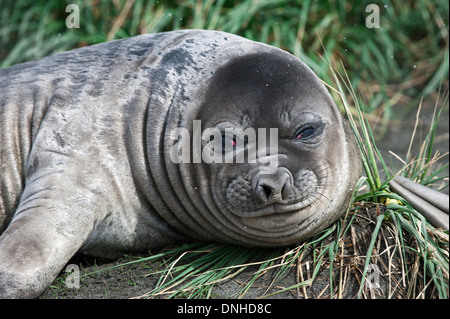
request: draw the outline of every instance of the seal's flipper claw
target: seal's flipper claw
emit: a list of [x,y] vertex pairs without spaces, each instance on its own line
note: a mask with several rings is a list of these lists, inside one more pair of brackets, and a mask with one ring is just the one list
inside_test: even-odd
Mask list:
[[389,184],[392,190],[401,196],[406,200],[434,226],[443,228],[445,230],[449,230],[449,196],[419,184],[400,176],[396,176]]

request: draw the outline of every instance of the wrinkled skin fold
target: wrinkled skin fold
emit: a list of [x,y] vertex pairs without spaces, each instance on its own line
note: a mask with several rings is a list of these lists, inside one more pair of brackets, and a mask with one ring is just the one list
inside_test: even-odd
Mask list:
[[[191,30],[140,36],[82,48],[0,70],[0,297],[36,297],[50,284],[72,256],[77,252],[111,259],[129,251],[146,251],[193,240],[214,241],[256,247],[286,246],[305,240],[328,226],[346,211],[353,188],[361,173],[359,152],[329,93],[314,73],[297,58],[279,49],[222,32]],[[173,162],[170,154],[183,137],[191,148],[181,150],[189,161]],[[245,162],[206,161],[197,153],[200,148],[201,156],[234,159],[241,155]],[[209,129],[195,145],[194,121],[200,121],[202,130]],[[234,134],[230,132],[256,132],[255,136]]]

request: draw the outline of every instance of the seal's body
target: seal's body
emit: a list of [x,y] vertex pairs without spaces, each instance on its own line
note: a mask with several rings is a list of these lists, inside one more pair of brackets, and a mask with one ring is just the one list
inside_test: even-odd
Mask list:
[[[360,173],[359,154],[328,92],[311,70],[294,56],[275,48],[221,32],[191,30],[140,36],[82,48],[0,70],[0,250],[0,295],[8,297],[33,297],[39,295],[74,254],[79,252],[102,257],[114,257],[128,251],[143,251],[191,240],[218,241],[257,247],[289,245],[312,236],[336,220],[347,207],[349,195]],[[210,161],[212,153],[216,159],[238,157],[241,151],[248,157],[254,152],[258,154],[252,161]],[[277,133],[276,148],[263,147],[261,133]],[[217,134],[205,135],[195,144],[196,123],[201,123],[202,129],[213,128]],[[174,150],[181,138],[192,143],[192,147]],[[184,153],[181,160],[174,160],[173,155]],[[240,137],[239,129],[248,134]]]

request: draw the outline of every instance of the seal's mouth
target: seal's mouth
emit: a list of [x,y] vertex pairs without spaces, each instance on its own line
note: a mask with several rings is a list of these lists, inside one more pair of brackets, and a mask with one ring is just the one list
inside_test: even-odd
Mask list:
[[252,232],[251,230],[259,231],[263,231],[267,233],[279,233],[289,231],[297,231],[302,224],[309,218],[311,217],[309,211],[304,209],[294,211],[278,212],[265,215],[242,217],[239,219],[244,228],[248,232]]
[[274,203],[253,211],[238,211],[234,210],[232,214],[239,216],[241,225],[243,225],[246,232],[251,232],[251,229],[271,233],[276,233],[297,231],[301,224],[311,217],[312,213],[311,208],[315,202],[315,197],[309,196],[308,198],[302,201],[292,204],[285,205],[285,204]]
[[274,234],[285,233],[290,233],[297,232],[313,216],[316,210],[314,208],[318,198],[320,197],[323,189],[318,184],[315,189],[309,193],[307,197],[297,202],[288,204],[277,203],[273,203],[258,209],[250,210],[240,210],[235,207],[231,207],[230,211],[236,216],[238,217],[241,225],[247,233],[261,232]]
[[273,203],[262,208],[254,210],[248,210],[246,211],[233,209],[232,212],[236,215],[240,217],[249,218],[264,217],[264,216],[297,212],[306,208],[312,204],[316,200],[310,195],[308,198],[300,202],[295,203],[291,204],[285,204]]

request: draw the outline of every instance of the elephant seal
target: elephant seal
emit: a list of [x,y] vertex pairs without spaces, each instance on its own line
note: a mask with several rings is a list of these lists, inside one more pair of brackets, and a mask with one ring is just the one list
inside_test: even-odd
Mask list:
[[[78,252],[100,257],[113,258],[128,251],[144,251],[193,240],[222,242],[257,247],[290,245],[312,236],[332,223],[346,210],[351,192],[360,173],[359,151],[328,91],[313,72],[297,58],[279,49],[222,32],[190,30],[144,35],[81,48],[0,70],[0,233],[0,296],[5,297],[36,297],[50,284],[72,256]],[[244,162],[231,161],[244,153]]]

